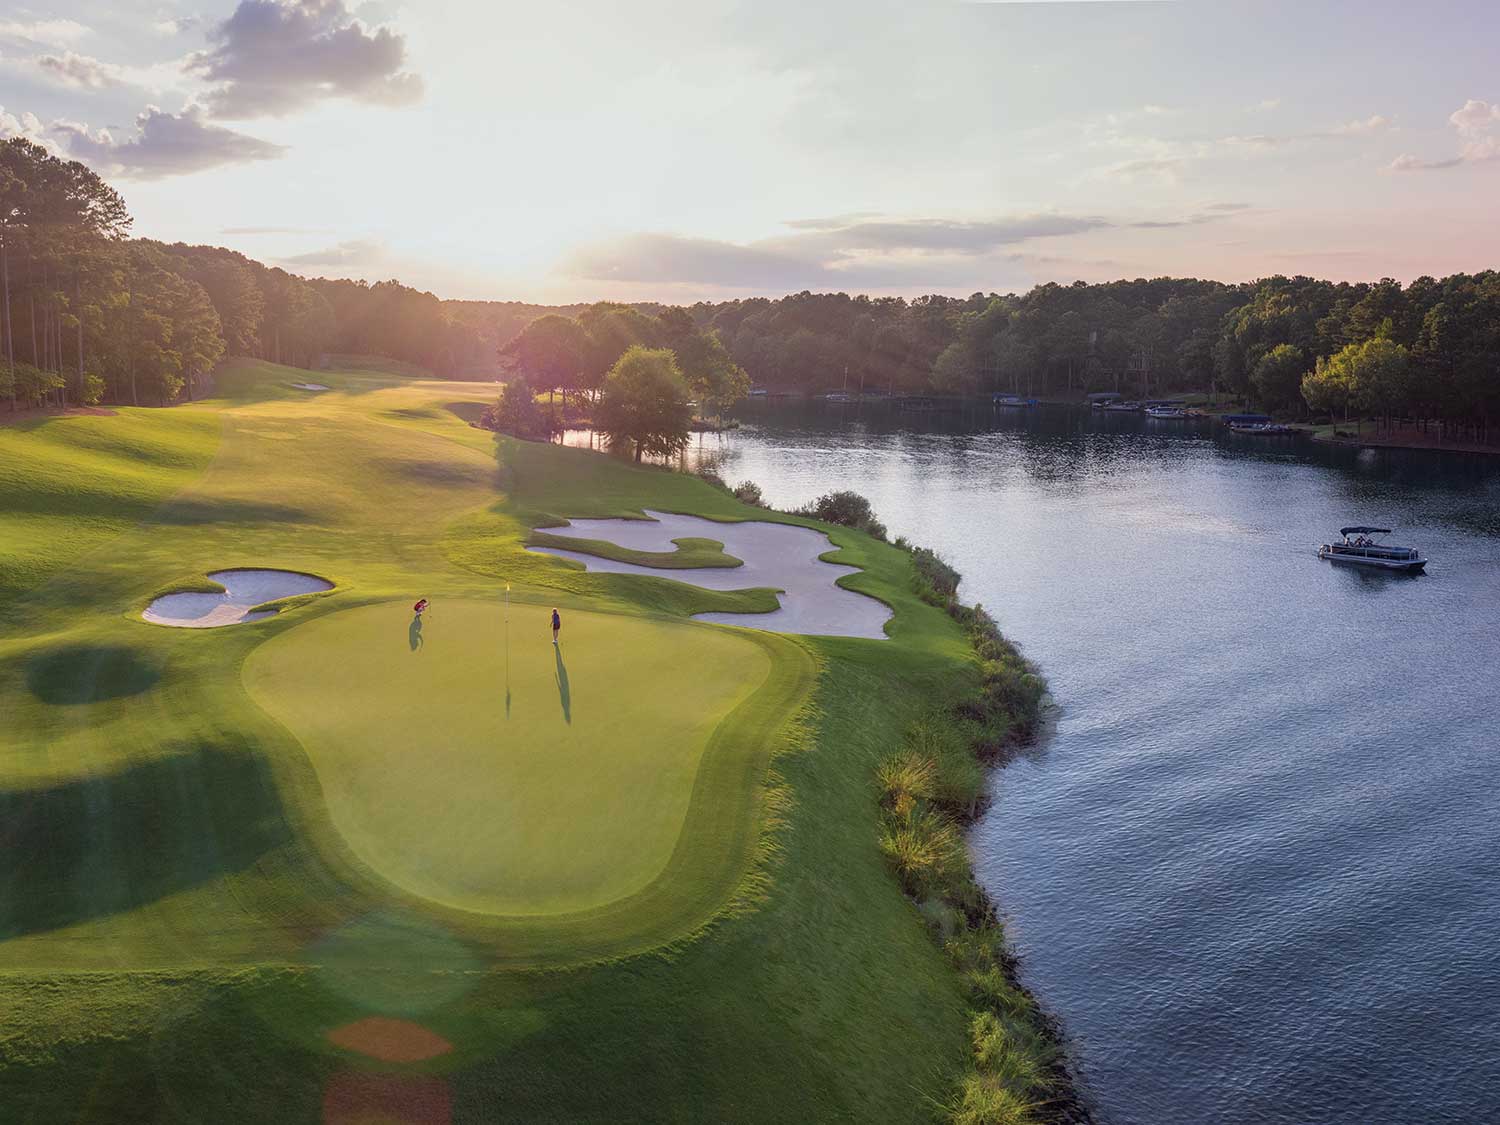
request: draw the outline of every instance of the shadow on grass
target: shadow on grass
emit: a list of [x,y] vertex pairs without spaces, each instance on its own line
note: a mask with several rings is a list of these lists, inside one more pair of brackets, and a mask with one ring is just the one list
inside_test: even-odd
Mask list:
[[[221,985],[205,991],[182,989],[149,1033],[62,1036],[27,1054],[18,1052],[0,1078],[5,1122],[73,1122],[102,1125],[124,1122],[329,1121],[321,1113],[324,1085],[340,1063],[333,1051],[319,1051],[277,1032],[260,1011],[269,992],[282,1004],[308,1005],[310,989],[296,981],[281,989],[253,979],[236,988]],[[36,986],[40,996],[23,992],[11,998],[79,1010],[100,1001],[90,991],[107,985],[48,980]]]
[[494,479],[494,471],[487,466],[447,461],[432,461],[384,458],[372,459],[372,467],[417,483],[444,486],[469,484],[486,485]]
[[161,663],[147,652],[123,645],[69,645],[36,653],[26,664],[25,679],[28,690],[43,702],[56,705],[82,704],[125,697],[146,692],[158,682],[163,671]]
[[280,811],[274,782],[263,760],[247,748],[212,744],[166,746],[166,755],[114,774],[67,782],[49,788],[0,791],[0,852],[7,860],[0,868],[0,940],[62,927],[128,910],[251,865],[263,854],[288,842],[292,836]]
[[571,694],[568,673],[561,654],[561,647],[559,642],[555,647],[555,674],[560,698],[560,702],[565,722],[571,723]]
[[175,500],[155,513],[153,522],[161,525],[174,526],[197,526],[222,523],[308,523],[313,518],[311,513],[302,508],[281,503],[238,499],[212,499],[187,497]]

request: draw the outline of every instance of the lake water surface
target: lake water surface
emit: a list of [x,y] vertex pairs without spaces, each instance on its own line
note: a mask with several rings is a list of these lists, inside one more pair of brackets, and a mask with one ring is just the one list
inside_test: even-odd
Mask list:
[[[1026,980],[1076,1043],[1078,1072],[1101,1121],[1118,1124],[1500,1122],[1500,738],[1500,464],[1469,457],[1328,449],[1299,439],[1242,437],[1212,426],[1054,408],[937,418],[820,404],[747,408],[744,431],[694,447],[731,482],[754,479],[775,506],[793,506],[838,486],[864,492],[894,534],[938,549],[965,574],[964,599],[983,603],[1047,676],[1058,707],[1053,731],[1031,753],[994,776],[995,802],[972,835],[979,873],[1006,913]],[[1333,567],[1312,552],[1347,523],[1378,523],[1430,555],[1429,574],[1410,579]]]

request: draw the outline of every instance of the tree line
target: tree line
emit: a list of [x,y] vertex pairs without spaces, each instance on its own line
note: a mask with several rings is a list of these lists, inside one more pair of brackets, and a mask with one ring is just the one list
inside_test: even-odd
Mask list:
[[[1500,274],[1491,271],[1411,282],[1348,283],[1282,275],[1242,284],[1171,278],[1040,285],[1023,294],[904,298],[809,293],[693,305],[685,312],[699,331],[718,338],[730,360],[769,390],[959,395],[1003,392],[1065,398],[1103,390],[1144,397],[1194,391],[1239,396],[1271,413],[1302,418],[1359,415],[1437,421],[1451,435],[1488,439],[1500,414]],[[583,335],[638,334],[641,323],[661,319],[662,307],[606,304],[568,311]],[[558,384],[596,378],[608,365],[547,357],[539,351],[527,359],[544,383],[556,365]],[[560,357],[577,347],[553,324]],[[514,356],[502,347],[502,366]]]
[[411,363],[444,375],[458,375],[488,357],[493,345],[435,296],[389,281],[376,283],[304,278],[221,247],[172,244],[128,237],[132,219],[120,194],[82,163],[60,159],[27,139],[0,141],[0,397],[12,406],[166,403],[196,395],[217,362],[225,355],[241,355],[310,368],[330,353],[379,355]]
[[1141,396],[1218,391],[1242,396],[1269,411],[1289,415],[1357,413],[1437,420],[1450,430],[1485,436],[1500,413],[1500,274],[1491,271],[1411,282],[1338,283],[1304,277],[1278,276],[1238,285],[1175,278],[1039,286],[1024,294],[901,299],[802,293],[775,301],[757,299],[693,307],[694,319],[720,332],[732,357],[765,387],[814,391],[839,389],[962,395],[995,391],[1064,397],[1101,390]]
[[1271,412],[1302,417],[1362,415],[1437,421],[1447,434],[1489,440],[1500,411],[1500,274],[1491,271],[1399,282],[1349,283],[1281,275],[1243,284],[1172,278],[1040,285],[1023,294],[904,298],[803,293],[679,307],[606,303],[550,307],[513,302],[446,301],[399,283],[304,278],[221,247],[169,244],[128,237],[132,221],[121,195],[81,163],[61,160],[29,140],[0,141],[0,398],[12,404],[164,403],[196,394],[220,357],[235,354],[312,367],[331,353],[381,355],[454,378],[493,378],[515,369],[539,386],[588,399],[629,346],[669,350],[694,395],[718,410],[728,400],[713,384],[733,370],[770,389],[967,395],[995,391],[1063,397],[1104,390],[1149,397],[1184,391],[1237,394]]

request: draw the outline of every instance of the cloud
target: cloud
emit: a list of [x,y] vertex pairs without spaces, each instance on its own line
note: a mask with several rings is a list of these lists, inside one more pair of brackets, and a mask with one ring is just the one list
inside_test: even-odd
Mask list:
[[1198,226],[1231,218],[1235,213],[1249,208],[1249,204],[1228,203],[1208,205],[1200,211],[1182,218],[1165,220],[1142,220],[1130,222],[1124,225],[1133,229],[1169,229]]
[[864,211],[860,212],[852,212],[836,216],[783,221],[783,225],[789,228],[801,230],[826,230],[844,227],[861,220],[881,217],[881,212]]
[[1478,99],[1468,99],[1463,107],[1451,114],[1449,118],[1450,123],[1463,132],[1482,131],[1500,122],[1500,103],[1493,105]]
[[153,24],[153,29],[157,34],[167,37],[183,34],[197,27],[201,22],[201,18],[195,15],[177,17],[165,17],[158,20]]
[[1196,165],[1231,155],[1243,159],[1261,158],[1288,149],[1332,143],[1347,144],[1360,137],[1375,135],[1393,127],[1392,119],[1376,114],[1318,131],[1284,134],[1261,133],[1233,134],[1210,138],[1171,140],[1153,137],[1106,135],[1100,143],[1109,148],[1135,150],[1142,154],[1092,171],[1093,176],[1131,180],[1148,177],[1176,183]]
[[1219,144],[1232,147],[1243,147],[1267,149],[1281,147],[1303,138],[1296,136],[1277,136],[1265,134],[1254,134],[1252,135],[1231,135],[1220,138]]
[[974,255],[1031,239],[1074,234],[1111,225],[1099,218],[1046,213],[1035,213],[982,221],[934,219],[856,221],[839,225],[835,222],[799,234],[769,241],[768,245],[826,258],[844,257],[860,252],[899,253],[944,253]]
[[66,19],[48,19],[34,21],[0,20],[0,39],[23,43],[30,46],[65,48],[77,42],[88,34],[90,29],[74,20]]
[[1399,155],[1386,169],[1393,172],[1434,171],[1500,160],[1500,103],[1493,104],[1479,99],[1468,99],[1464,105],[1449,116],[1449,122],[1456,130],[1462,143],[1459,154],[1452,157],[1428,160],[1409,153]]
[[384,244],[375,240],[350,240],[328,247],[297,255],[281,258],[284,263],[301,266],[319,266],[348,267],[372,264],[385,256]]
[[349,13],[342,0],[241,0],[231,16],[209,32],[211,47],[190,57],[188,68],[217,86],[207,94],[207,105],[213,116],[232,119],[285,114],[322,98],[340,97],[378,105],[406,105],[420,98],[424,86],[419,76],[405,71],[405,39],[385,27],[370,31]]
[[1267,98],[1262,100],[1250,107],[1252,112],[1269,112],[1279,108],[1282,103],[1281,98]]
[[35,142],[46,144],[44,125],[33,113],[24,112],[18,116],[7,111],[0,104],[0,141],[18,137],[24,137]]
[[327,233],[326,228],[308,228],[269,226],[239,226],[235,227],[221,228],[220,234],[228,236],[273,235],[302,235],[320,233]]
[[1335,127],[1332,131],[1332,135],[1349,136],[1371,135],[1388,130],[1392,127],[1393,123],[1390,118],[1377,114],[1365,119],[1354,120]]
[[1393,127],[1392,119],[1376,113],[1367,118],[1354,120],[1336,125],[1326,130],[1301,133],[1273,135],[1269,134],[1231,135],[1218,139],[1220,145],[1270,149],[1310,142],[1316,142],[1378,134]]
[[797,220],[788,224],[795,232],[746,244],[652,232],[635,233],[575,247],[558,265],[562,274],[599,281],[710,285],[733,289],[781,290],[805,287],[859,286],[963,285],[1018,259],[1001,251],[1034,240],[1083,233],[1114,225],[1103,218],[1049,213],[1034,213],[980,220],[918,219],[871,219],[862,215]]
[[68,50],[60,55],[46,54],[35,59],[36,65],[51,77],[67,85],[93,89],[100,89],[119,84],[121,79],[118,69],[97,59]]
[[71,156],[84,161],[100,172],[130,179],[153,180],[203,171],[220,166],[278,158],[286,150],[280,146],[206,122],[202,109],[191,105],[178,115],[149,105],[136,119],[137,135],[127,140],[116,140],[107,129],[90,130],[87,125],[63,121],[56,122],[48,128],[48,134],[61,142]]
[[1174,181],[1178,173],[1190,163],[1192,158],[1186,155],[1139,158],[1116,163],[1103,168],[1101,174],[1107,177],[1130,179],[1141,177],[1157,177]]
[[1402,154],[1394,159],[1386,169],[1395,172],[1403,172],[1429,170],[1438,170],[1456,167],[1461,165],[1466,161],[1461,157],[1436,160],[1424,160],[1412,154]]
[[773,250],[722,241],[656,233],[639,233],[590,243],[573,249],[560,264],[561,272],[577,278],[620,281],[709,284],[735,288],[773,288],[804,283],[800,280],[823,273],[818,263]]

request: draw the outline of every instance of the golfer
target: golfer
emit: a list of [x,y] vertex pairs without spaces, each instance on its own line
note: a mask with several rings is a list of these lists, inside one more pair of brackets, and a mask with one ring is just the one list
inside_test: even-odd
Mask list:
[[557,646],[561,625],[560,615],[557,609],[553,608],[551,616],[551,626],[553,634],[553,643]]

